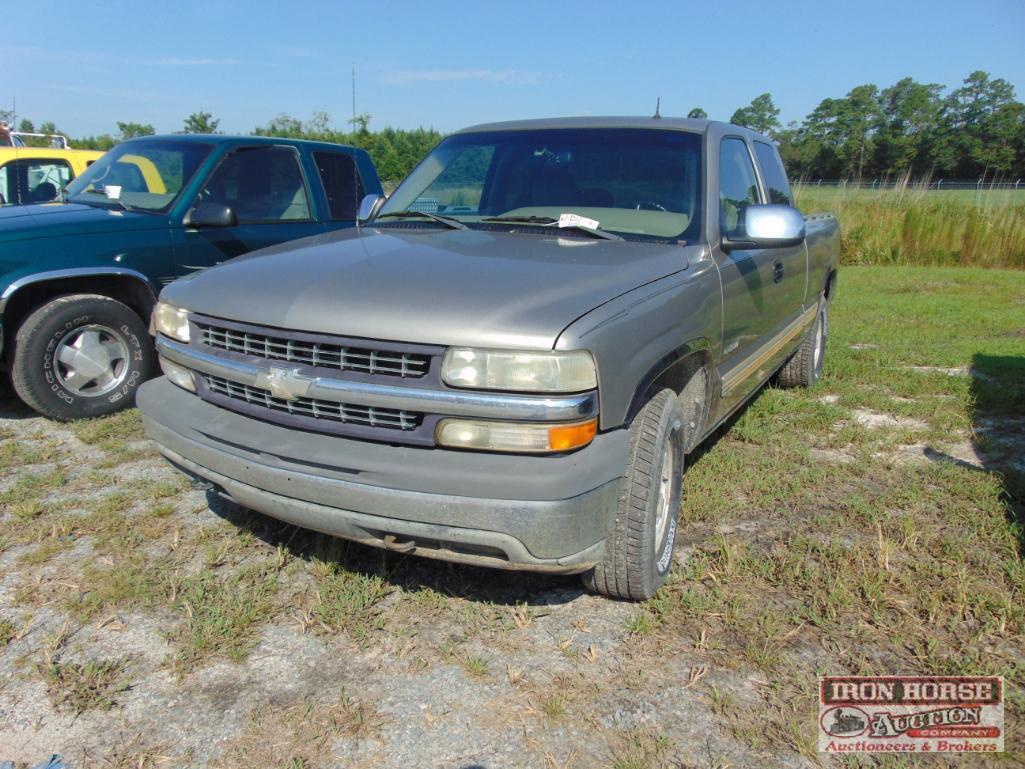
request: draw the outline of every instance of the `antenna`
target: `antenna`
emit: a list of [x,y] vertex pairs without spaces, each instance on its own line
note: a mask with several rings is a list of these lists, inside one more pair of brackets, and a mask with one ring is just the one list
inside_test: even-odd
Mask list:
[[655,115],[654,113],[653,119],[661,119],[660,108],[660,97],[657,97],[657,101]]
[[[353,190],[356,214],[355,221],[355,226],[358,232],[361,226],[360,217],[360,208],[361,202],[359,199],[359,169],[356,163],[356,153],[354,152],[352,157],[354,174],[353,179],[354,188]],[[352,134],[354,137],[357,129],[356,114],[356,70],[354,62],[352,68]]]

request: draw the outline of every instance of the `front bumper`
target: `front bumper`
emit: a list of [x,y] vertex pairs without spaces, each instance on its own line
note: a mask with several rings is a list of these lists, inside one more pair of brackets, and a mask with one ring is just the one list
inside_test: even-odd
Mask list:
[[206,480],[242,505],[296,525],[374,545],[435,558],[505,568],[567,573],[585,571],[601,559],[608,523],[614,518],[620,484],[627,462],[628,434],[622,429],[600,435],[587,448],[565,455],[525,456],[397,446],[309,432],[270,423],[209,404],[160,377],[141,386],[137,398],[146,430],[169,460],[187,474]]

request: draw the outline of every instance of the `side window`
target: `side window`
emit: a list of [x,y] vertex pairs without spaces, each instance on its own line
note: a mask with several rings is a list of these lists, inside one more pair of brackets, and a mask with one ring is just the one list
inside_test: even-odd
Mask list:
[[305,221],[310,219],[310,209],[296,153],[291,148],[275,147],[253,147],[235,151],[222,161],[205,185],[202,200],[232,208],[240,222],[262,222]]
[[365,194],[364,187],[352,157],[346,154],[334,152],[314,152],[314,158],[328,201],[331,220],[355,220],[360,202]]
[[754,141],[755,151],[761,171],[770,203],[792,205],[792,199],[787,178],[777,151],[774,147],[764,142]]
[[745,142],[738,138],[724,138],[720,146],[720,228],[723,234],[729,237],[741,236],[742,214],[748,205],[759,204],[759,197],[757,179],[751,157]]
[[27,165],[27,202],[35,203],[52,201],[58,198],[60,192],[72,180],[72,172],[69,164],[62,160],[55,159],[51,160],[25,161]]
[[62,190],[74,177],[68,162],[58,159],[26,159],[9,162],[0,171],[0,195],[5,203],[38,203],[56,200]]

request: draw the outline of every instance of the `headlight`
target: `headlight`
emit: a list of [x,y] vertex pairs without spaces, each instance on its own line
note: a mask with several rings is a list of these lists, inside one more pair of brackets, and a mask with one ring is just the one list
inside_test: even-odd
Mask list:
[[534,352],[461,348],[449,348],[444,357],[441,374],[444,382],[454,387],[503,390],[517,392],[576,392],[594,389],[597,385],[596,370],[591,354],[583,350],[544,352]]
[[189,331],[188,312],[163,301],[159,301],[153,311],[153,326],[155,331],[182,342],[188,343],[190,338]]
[[436,429],[436,440],[439,445],[455,448],[532,453],[569,451],[589,444],[597,433],[597,419],[592,419],[582,422],[566,424],[552,424],[501,422],[447,418],[440,421]]
[[186,368],[166,359],[162,356],[159,356],[159,362],[161,369],[170,381],[179,386],[191,392],[195,392],[196,388],[194,376],[193,372]]

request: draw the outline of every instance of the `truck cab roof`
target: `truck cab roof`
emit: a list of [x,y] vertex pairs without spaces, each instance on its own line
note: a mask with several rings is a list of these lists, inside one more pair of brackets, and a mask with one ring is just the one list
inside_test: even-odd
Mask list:
[[487,123],[471,126],[456,132],[458,134],[491,131],[519,131],[565,129],[639,129],[670,130],[721,134],[730,133],[747,135],[764,139],[769,138],[747,128],[716,120],[669,117],[637,116],[587,116],[579,117],[545,118]]

